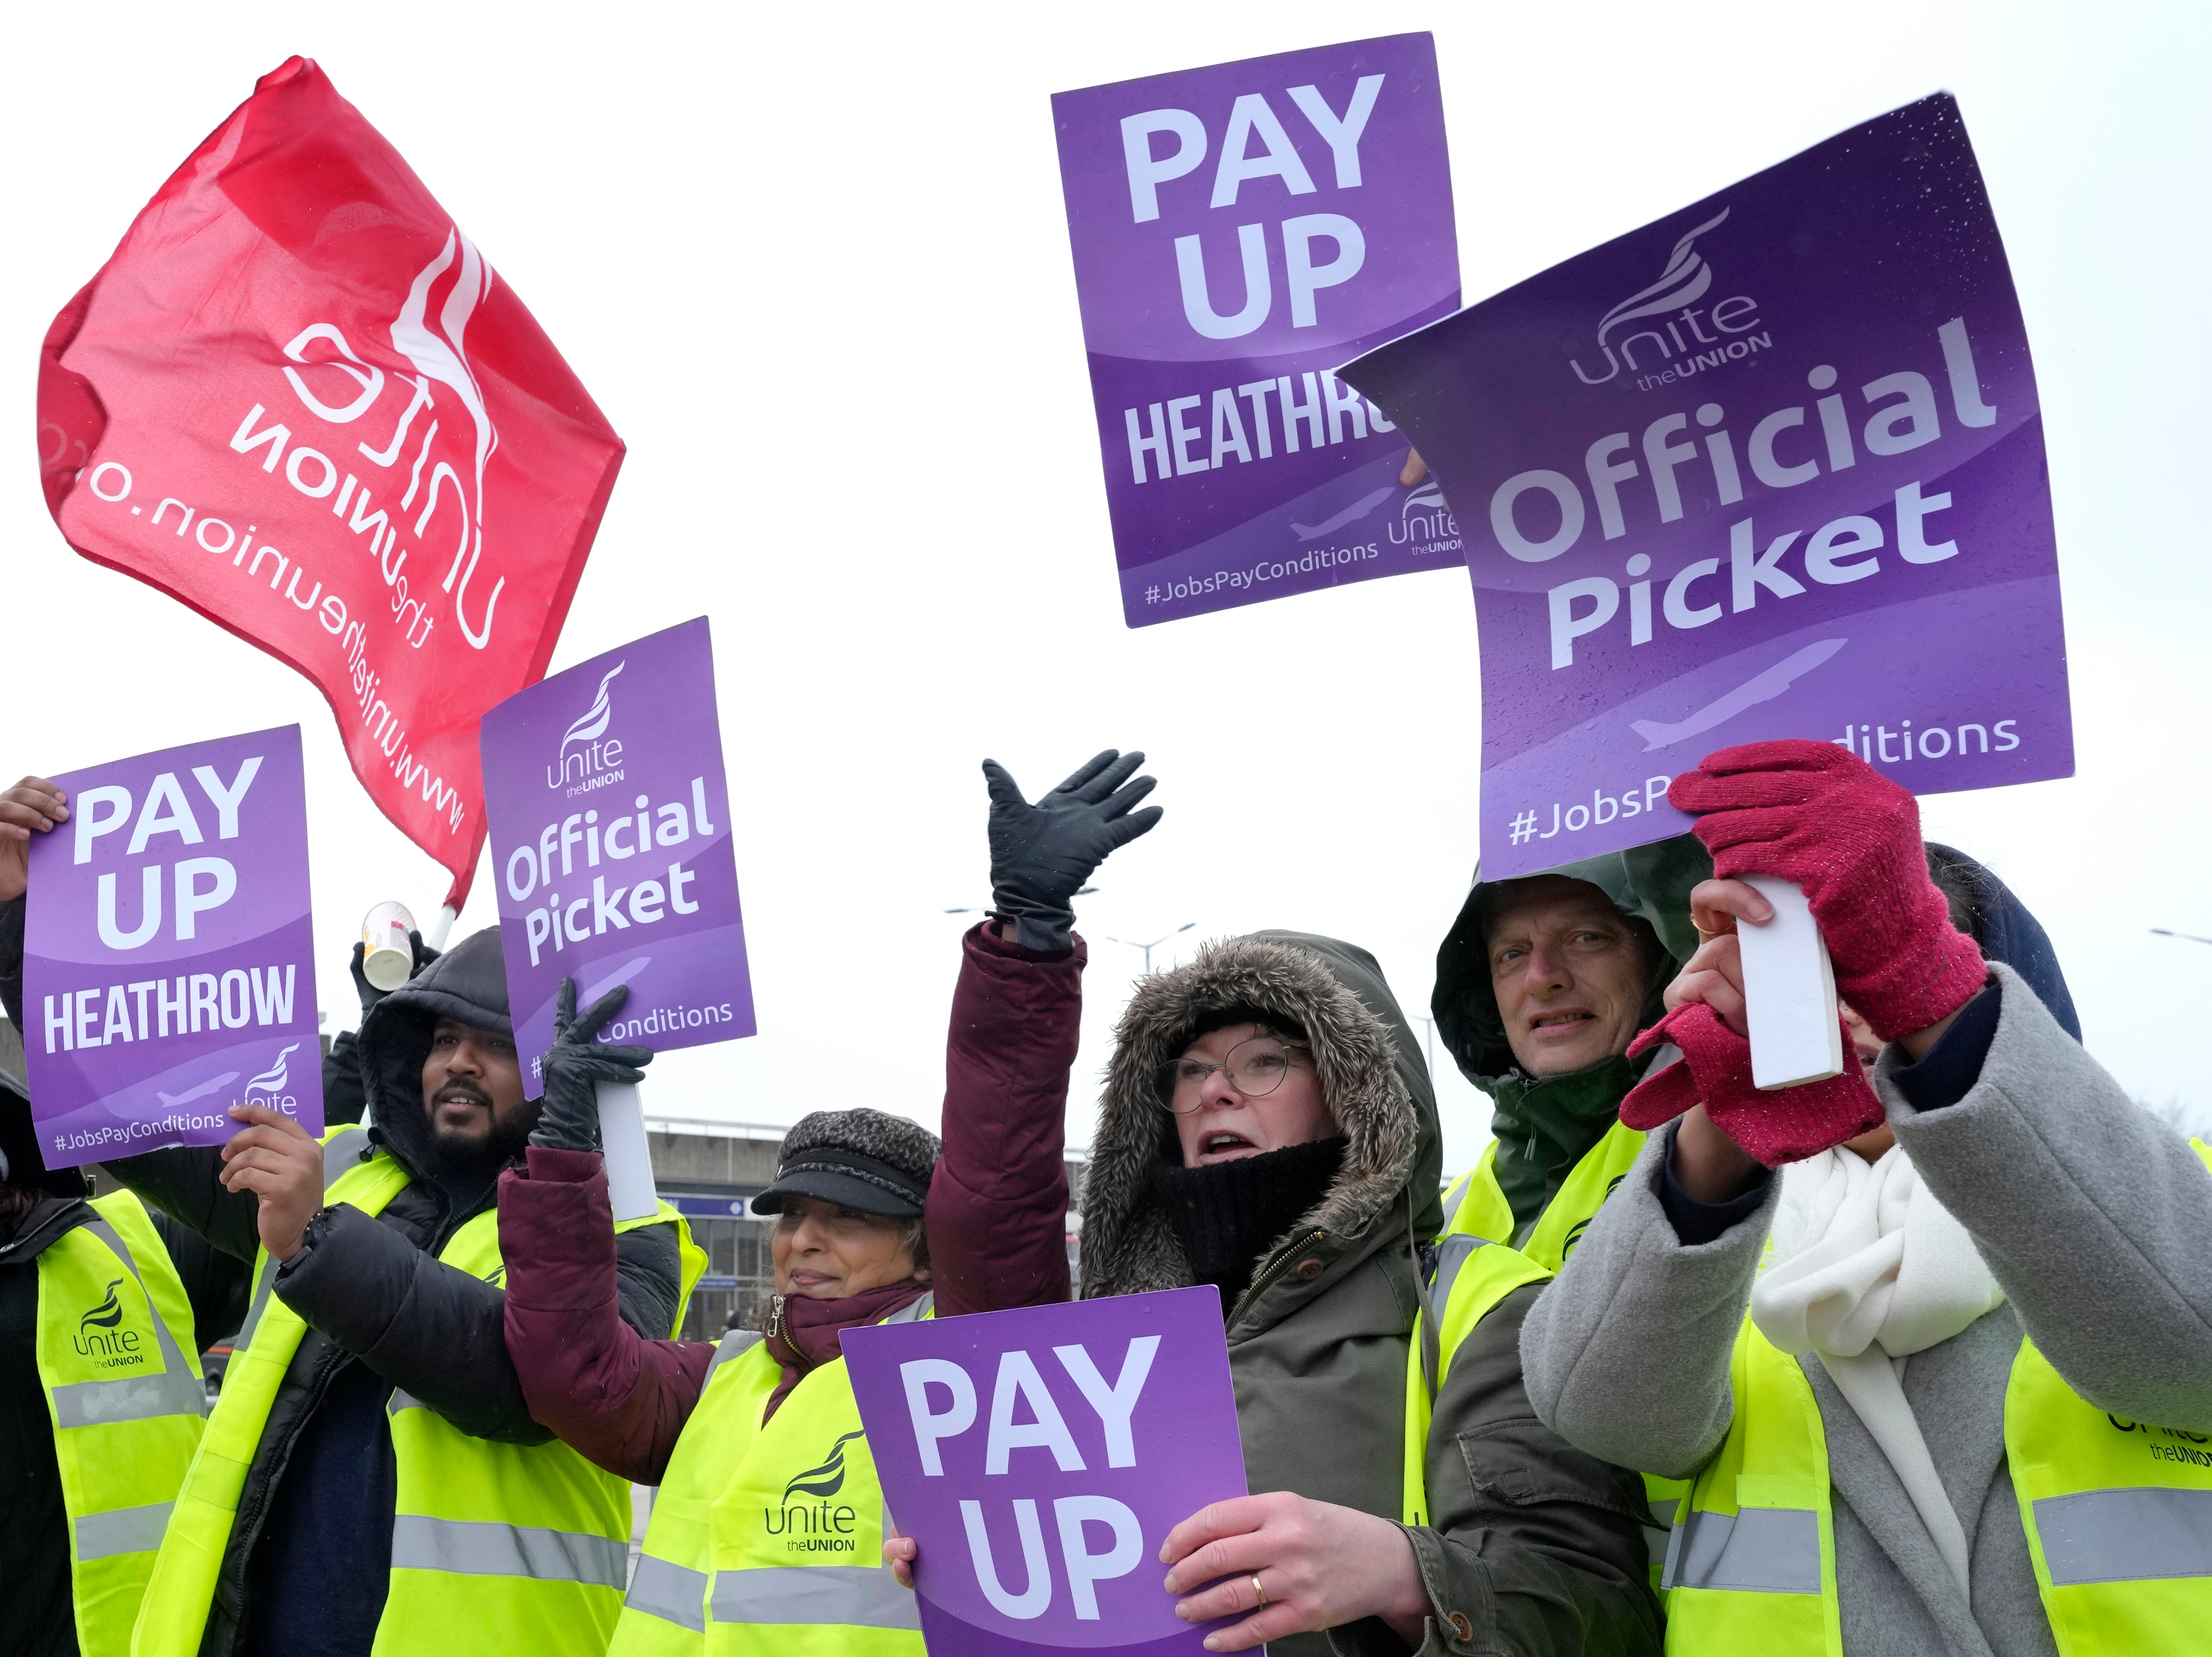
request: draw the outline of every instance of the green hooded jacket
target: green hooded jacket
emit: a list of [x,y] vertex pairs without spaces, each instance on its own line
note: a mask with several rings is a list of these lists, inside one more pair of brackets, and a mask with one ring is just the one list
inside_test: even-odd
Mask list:
[[[1158,1077],[1204,1015],[1245,1006],[1292,1022],[1306,1033],[1328,1103],[1346,1140],[1340,1167],[1317,1204],[1260,1256],[1249,1286],[1228,1314],[1227,1344],[1250,1490],[1286,1490],[1397,1521],[1403,1511],[1407,1362],[1423,1270],[1419,1252],[1440,1227],[1441,1145],[1434,1098],[1420,1048],[1372,956],[1346,943],[1291,932],[1267,932],[1210,944],[1186,966],[1141,980],[1120,1023],[1083,1203],[1085,1298],[1189,1286],[1195,1274],[1149,1181],[1151,1165],[1177,1152],[1172,1117],[1162,1108]],[[1436,1453],[1449,1449],[1454,1490],[1431,1490],[1433,1524],[1407,1530],[1433,1611],[1422,1654],[1474,1651],[1558,1654],[1656,1651],[1656,1616],[1644,1581],[1640,1496],[1618,1473],[1559,1442],[1536,1422],[1520,1383],[1516,1332],[1534,1288],[1511,1305],[1486,1353],[1454,1373],[1468,1407],[1443,1406],[1426,1442],[1431,1487],[1448,1471]],[[1275,1657],[1406,1650],[1378,1620],[1269,1642]]]
[[[1479,868],[1468,896],[1439,948],[1432,1006],[1437,1032],[1464,1076],[1492,1099],[1496,1154],[1492,1170],[1515,1220],[1514,1244],[1522,1244],[1575,1166],[1615,1126],[1621,1101],[1640,1077],[1642,1065],[1618,1056],[1573,1072],[1539,1079],[1521,1070],[1510,1048],[1493,987],[1484,933],[1488,911],[1505,882],[1484,882]],[[1650,927],[1667,956],[1652,976],[1639,1028],[1658,1021],[1665,986],[1698,947],[1689,909],[1689,891],[1713,873],[1710,856],[1692,835],[1685,835],[1544,871],[1591,883],[1622,913]]]

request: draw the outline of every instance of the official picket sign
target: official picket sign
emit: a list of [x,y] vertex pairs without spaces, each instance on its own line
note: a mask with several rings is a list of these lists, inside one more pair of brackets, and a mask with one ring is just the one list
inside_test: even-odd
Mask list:
[[400,156],[310,60],[293,57],[263,80],[142,209],[109,261],[54,319],[43,349],[37,402],[42,478],[54,520],[80,554],[157,586],[311,678],[331,704],[356,776],[386,815],[453,876],[453,907],[464,900],[484,835],[475,731],[483,710],[544,672],[623,458],[621,442],[530,313]]
[[1248,1493],[1218,1291],[1203,1287],[852,1330],[842,1344],[888,1511],[919,1548],[915,1578],[925,1640],[931,1652],[1005,1654],[1060,1648],[1200,1652],[1206,1628],[1178,1619],[1158,1555],[1168,1531],[1208,1503]]
[[1979,171],[1954,100],[1942,94],[1888,113],[1351,364],[1342,372],[1400,422],[1433,468],[1465,533],[1480,628],[1483,743],[1480,838],[1485,873],[1506,877],[1671,835],[1689,823],[1664,800],[1668,780],[1717,747],[1784,736],[1835,740],[1919,793],[1978,788],[2072,774],[2064,637],[2038,395],[2024,324]]
[[702,616],[579,665],[510,697],[482,722],[482,763],[499,890],[502,950],[529,1097],[544,1091],[539,1064],[551,1043],[556,993],[563,976],[577,980],[581,1008],[619,981],[631,986],[628,1001],[601,1039],[666,1050],[751,1035],[756,1029],[732,843],[730,810],[719,730],[708,622]]
[[1451,313],[1460,300],[1453,206],[1432,37],[1415,33],[1291,52],[1054,94],[1052,105],[1126,620],[1133,628],[1325,586],[1458,562],[1456,541],[1442,533],[1435,491],[1398,485],[1407,444],[1380,411],[1329,371],[1368,346]]
[[323,1113],[301,738],[295,725],[166,750],[54,777],[68,800],[70,819],[32,841],[24,957],[25,1047],[33,1115],[46,1163],[64,1168],[173,1146],[221,1144],[240,1128],[226,1113],[231,1104],[265,1104],[320,1134]]

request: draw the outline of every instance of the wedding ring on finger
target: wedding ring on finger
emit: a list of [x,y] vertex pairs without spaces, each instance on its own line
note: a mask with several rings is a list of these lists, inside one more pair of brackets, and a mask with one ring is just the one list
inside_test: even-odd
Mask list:
[[1255,1609],[1265,1606],[1270,1603],[1261,1581],[1259,1575],[1255,1573],[1250,1579],[1256,1599]]

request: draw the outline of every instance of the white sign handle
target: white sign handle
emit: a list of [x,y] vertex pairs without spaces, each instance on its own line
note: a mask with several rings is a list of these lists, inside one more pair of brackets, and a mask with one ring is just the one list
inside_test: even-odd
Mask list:
[[1830,956],[1802,891],[1794,883],[1771,876],[1747,875],[1741,877],[1774,906],[1774,918],[1764,925],[1738,924],[1754,1085],[1761,1090],[1780,1089],[1830,1078],[1842,1073],[1844,1057],[1837,996]]
[[658,1199],[638,1085],[603,1081],[596,1085],[605,1170],[614,1219],[620,1222],[650,1217],[658,1211]]

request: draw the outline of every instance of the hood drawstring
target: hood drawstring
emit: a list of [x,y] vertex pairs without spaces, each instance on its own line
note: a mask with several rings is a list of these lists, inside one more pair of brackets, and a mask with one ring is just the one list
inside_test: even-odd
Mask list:
[[1422,1256],[1411,1185],[1405,1189],[1407,1237],[1411,1257],[1419,1326],[1421,1332],[1420,1356],[1425,1382],[1430,1403],[1433,1407],[1440,1383],[1441,1355],[1439,1324],[1441,1311],[1431,1301],[1428,1275]]

